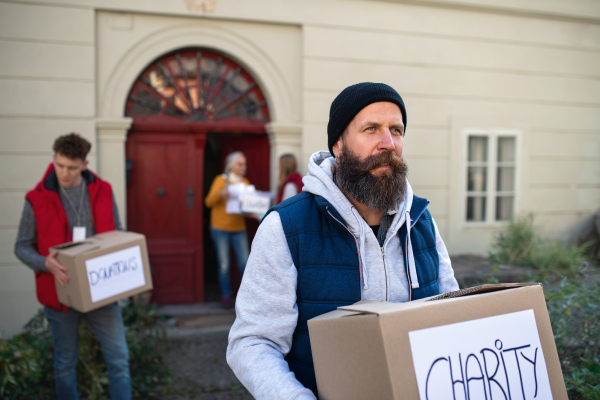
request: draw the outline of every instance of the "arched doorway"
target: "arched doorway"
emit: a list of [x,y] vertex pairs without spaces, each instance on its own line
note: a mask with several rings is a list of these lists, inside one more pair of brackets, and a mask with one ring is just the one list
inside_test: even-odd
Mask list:
[[[235,61],[216,51],[204,49],[183,49],[165,55],[153,62],[141,73],[130,91],[126,105],[125,115],[133,117],[133,124],[128,134],[126,146],[127,168],[127,195],[128,229],[146,234],[154,283],[153,300],[159,303],[184,303],[218,299],[217,266],[209,233],[209,212],[204,206],[203,200],[213,179],[222,171],[225,156],[233,151],[243,151],[248,159],[248,178],[260,190],[269,190],[269,167],[270,151],[265,126],[269,121],[269,111],[262,91],[250,74]],[[247,220],[249,238],[251,242],[257,227],[256,221]],[[234,287],[239,286],[239,274],[231,273]]]

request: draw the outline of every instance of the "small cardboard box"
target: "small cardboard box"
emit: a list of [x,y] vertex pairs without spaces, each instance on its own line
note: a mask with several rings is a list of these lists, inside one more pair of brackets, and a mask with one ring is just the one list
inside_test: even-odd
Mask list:
[[148,252],[144,235],[132,232],[110,231],[91,237],[79,242],[72,242],[53,247],[49,251],[58,251],[57,261],[68,269],[69,283],[64,287],[55,279],[58,298],[61,303],[82,312],[88,312],[127,297],[151,290],[153,287],[149,264]]
[[498,284],[486,285],[401,304],[385,302],[363,301],[314,318],[308,321],[311,344],[320,399],[328,400],[403,399],[437,400],[442,399],[537,399],[568,399],[541,284]]

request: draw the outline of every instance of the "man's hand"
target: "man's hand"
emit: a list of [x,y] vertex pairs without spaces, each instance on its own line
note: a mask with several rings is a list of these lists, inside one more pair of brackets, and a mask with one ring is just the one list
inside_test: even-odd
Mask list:
[[224,188],[218,191],[219,196],[227,200],[229,196],[229,194],[228,190]]
[[49,255],[47,256],[45,262],[45,266],[48,271],[54,275],[54,276],[63,287],[69,282],[69,278],[66,273],[67,272],[67,268],[61,265],[56,259],[58,252],[54,251]]

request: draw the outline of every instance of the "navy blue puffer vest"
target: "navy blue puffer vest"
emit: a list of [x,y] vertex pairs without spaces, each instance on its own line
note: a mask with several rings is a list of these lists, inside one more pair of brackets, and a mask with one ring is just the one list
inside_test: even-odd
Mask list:
[[[300,383],[318,395],[307,324],[309,319],[361,300],[361,296],[358,245],[354,237],[346,228],[346,223],[331,204],[322,197],[308,192],[304,192],[281,203],[270,210],[278,211],[294,264],[298,271],[297,292],[298,322],[293,336],[291,350],[285,358]],[[411,241],[420,287],[412,291],[412,300],[439,294],[438,278],[439,266],[438,254],[436,249],[435,230],[429,212],[425,209],[429,201],[414,196],[410,214],[414,224],[411,229]],[[406,223],[399,231],[403,251],[406,256]]]

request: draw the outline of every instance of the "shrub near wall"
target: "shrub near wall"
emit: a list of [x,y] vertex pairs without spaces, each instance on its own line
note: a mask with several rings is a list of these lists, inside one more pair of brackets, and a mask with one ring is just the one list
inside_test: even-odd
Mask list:
[[[41,311],[24,327],[24,332],[8,340],[0,340],[0,400],[26,399],[55,399],[53,364],[53,351],[52,336],[45,322]],[[142,307],[131,303],[122,310],[130,358],[133,399],[161,399],[162,387],[171,382],[170,369],[163,364],[160,350],[160,338],[155,326],[157,319],[154,314],[154,306]],[[83,398],[92,399],[108,399],[108,379],[101,348],[87,324],[82,322],[79,331],[79,360],[77,366],[78,389]]]
[[49,329],[43,325],[43,315],[41,311],[24,327],[24,332],[8,340],[0,340],[0,399],[4,400],[21,399],[55,399],[53,364],[53,352],[52,337]]
[[490,258],[501,264],[525,266],[544,271],[565,272],[574,272],[578,270],[591,259],[589,253],[590,244],[586,243],[582,245],[569,245],[542,237],[534,225],[534,216],[530,214],[524,217],[513,219],[504,231],[500,233],[490,252]]
[[[533,215],[528,216],[511,221],[492,247],[490,258],[501,264],[532,267],[527,279],[544,283],[545,296],[557,348],[570,400],[600,400],[600,270],[586,261],[593,259],[588,251],[590,244],[576,245],[568,245],[542,237],[533,225]],[[485,276],[481,275],[482,279],[492,283],[495,279],[493,272]]]

